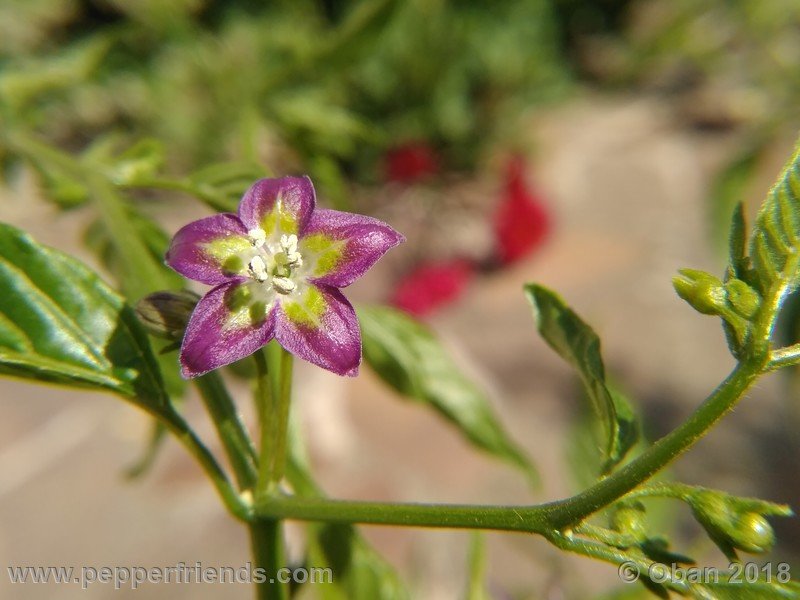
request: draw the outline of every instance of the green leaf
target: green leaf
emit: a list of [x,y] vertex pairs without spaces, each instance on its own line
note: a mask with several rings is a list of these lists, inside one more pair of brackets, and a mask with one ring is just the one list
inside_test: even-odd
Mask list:
[[731,270],[730,275],[742,280],[748,281],[749,263],[746,255],[747,251],[746,244],[747,229],[744,211],[744,205],[740,201],[733,210],[731,221],[729,236],[729,262]]
[[235,212],[243,194],[255,180],[267,176],[263,167],[254,164],[237,162],[216,163],[191,173],[187,181],[188,186],[187,190],[214,210],[225,212]]
[[750,245],[750,256],[760,282],[762,295],[769,299],[777,291],[781,293],[785,290],[796,288],[800,274],[800,200],[800,146],[798,146],[776,182],[770,190],[757,216]]
[[[100,227],[95,233],[99,247],[105,246],[109,267],[117,277],[120,288],[129,299],[136,301],[155,291],[181,288],[184,284],[183,279],[164,265],[163,258],[170,239],[156,223],[139,213],[105,180],[98,179],[92,182],[91,188],[100,216]],[[157,360],[161,367],[170,397],[178,398],[182,396],[186,386],[179,373],[175,356],[158,354]]]
[[106,55],[112,45],[111,37],[101,34],[92,37],[85,41],[67,46],[65,51],[63,46],[58,48],[56,52],[48,56],[24,59],[13,65],[7,65],[0,77],[0,98],[15,108],[23,107],[39,96],[83,84],[88,77],[95,71]]
[[526,455],[507,433],[492,409],[487,395],[464,375],[440,343],[428,328],[400,311],[384,306],[362,307],[356,309],[362,329],[364,359],[371,368],[390,386],[401,394],[431,407],[453,425],[474,445],[522,470],[535,486],[539,480],[536,470]]
[[739,582],[733,583],[722,581],[722,576],[719,583],[695,584],[691,586],[691,597],[700,600],[795,600],[800,599],[800,586],[795,583],[780,584],[775,582],[769,583],[762,581],[751,583],[745,580],[744,574]]
[[158,366],[153,356],[148,339],[131,309],[118,294],[101,281],[99,277],[80,262],[60,252],[37,244],[25,233],[9,225],[0,223],[0,332],[0,374],[65,385],[109,390],[130,399],[153,413],[168,413],[168,399]]
[[[88,226],[83,236],[83,242],[100,260],[105,268],[113,274],[120,275],[124,274],[124,266],[125,262],[120,255],[120,250],[114,243],[113,237],[106,227],[102,219],[97,219]],[[162,264],[169,244],[170,238],[155,222],[132,207],[127,206],[128,224],[138,235],[147,251],[147,260],[156,264]],[[180,275],[165,267],[161,267],[162,273],[157,283],[164,289],[179,289],[185,285],[185,281]],[[140,289],[137,284],[136,290],[130,290],[140,294]],[[154,287],[149,284],[148,288]]]
[[601,422],[603,433],[604,473],[608,472],[621,461],[638,439],[638,423],[632,408],[624,396],[609,389],[600,350],[600,340],[593,330],[553,292],[539,285],[529,284],[524,289],[533,306],[539,332],[548,345],[577,370],[592,406]]
[[[597,451],[597,445],[598,423],[592,401],[587,401],[582,404],[571,428],[566,451],[566,459],[577,490],[583,490],[597,481],[597,473],[602,471],[605,466],[606,460],[605,456]],[[636,452],[638,443],[641,448],[637,418],[623,392],[617,389],[614,384],[606,380],[606,385],[615,401],[618,411],[625,417],[619,421],[624,421],[626,429],[620,432],[621,437],[631,446],[628,455]],[[633,424],[632,428],[627,424]]]

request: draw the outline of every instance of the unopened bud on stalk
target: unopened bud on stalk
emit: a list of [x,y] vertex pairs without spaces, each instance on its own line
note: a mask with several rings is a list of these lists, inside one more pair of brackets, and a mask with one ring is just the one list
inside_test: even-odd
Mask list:
[[181,340],[190,317],[200,297],[193,292],[186,290],[180,291],[163,291],[153,293],[141,299],[136,306],[136,314],[148,332],[157,337],[175,341]]
[[739,315],[747,319],[751,319],[759,309],[760,305],[761,299],[758,293],[742,280],[734,278],[729,281],[725,284],[725,289],[727,293],[727,298],[730,304]]
[[648,536],[646,515],[644,506],[638,502],[627,504],[622,504],[611,514],[610,525],[612,529],[621,533],[629,536],[638,543],[646,540]]
[[680,269],[680,276],[673,277],[673,285],[678,295],[699,312],[703,314],[714,315],[721,315],[728,309],[726,301],[726,292],[725,287],[721,280],[705,272],[692,269]]
[[735,498],[708,490],[696,494],[690,501],[694,515],[710,536],[727,555],[735,549],[750,553],[764,553],[771,549],[775,541],[774,530],[764,516],[758,512],[736,505],[742,503]]

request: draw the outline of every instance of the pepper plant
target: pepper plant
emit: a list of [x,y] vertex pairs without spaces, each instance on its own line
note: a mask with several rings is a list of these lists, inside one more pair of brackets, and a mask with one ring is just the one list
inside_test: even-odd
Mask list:
[[[358,535],[357,524],[512,531],[533,534],[559,549],[637,571],[647,589],[662,599],[674,594],[696,598],[799,598],[800,586],[777,576],[751,581],[694,582],[666,573],[654,581],[652,567],[692,561],[670,549],[662,531],[647,524],[649,500],[666,497],[687,504],[707,535],[732,562],[743,553],[765,553],[774,545],[774,534],[767,518],[791,516],[789,506],[652,478],[709,432],[764,374],[800,363],[800,344],[781,348],[771,335],[785,299],[800,283],[800,149],[791,157],[748,231],[741,207],[732,221],[728,267],[721,276],[684,268],[674,280],[676,292],[700,313],[719,317],[736,367],[681,425],[651,445],[640,444],[635,405],[607,382],[598,336],[556,293],[534,282],[523,287],[540,335],[578,374],[597,419],[597,441],[604,457],[595,482],[574,496],[541,504],[502,506],[420,504],[356,501],[326,498],[303,455],[301,433],[289,427],[294,356],[341,375],[356,375],[361,359],[395,390],[433,408],[477,447],[524,473],[533,482],[537,476],[531,461],[506,432],[479,388],[460,372],[428,327],[384,305],[352,307],[341,292],[403,238],[391,226],[369,217],[317,208],[315,190],[307,177],[264,178],[239,165],[221,165],[181,179],[164,175],[148,143],[119,151],[112,143],[93,147],[78,155],[67,153],[19,129],[7,127],[0,138],[4,152],[35,164],[40,172],[67,173],[85,195],[86,207],[97,216],[85,238],[118,280],[114,287],[75,258],[43,245],[10,224],[0,224],[0,374],[33,381],[104,390],[145,410],[157,423],[148,455],[139,467],[145,469],[165,431],[173,434],[194,458],[215,487],[226,510],[250,530],[254,564],[273,574],[286,565],[283,530],[285,520],[308,522],[307,564],[334,568],[334,598],[406,598],[410,593],[390,566]],[[171,238],[132,201],[134,190],[153,186],[184,191],[217,210],[232,209],[231,195],[244,193],[236,215],[225,211],[186,225]],[[220,438],[230,466],[229,473],[182,415],[179,405],[186,377],[197,388]],[[256,445],[239,415],[243,398],[233,398],[219,370],[242,360],[253,362],[252,380],[261,437]],[[292,590],[268,579],[256,587],[257,598],[288,598]],[[185,283],[164,262],[182,275],[214,287],[201,299],[184,289]]]

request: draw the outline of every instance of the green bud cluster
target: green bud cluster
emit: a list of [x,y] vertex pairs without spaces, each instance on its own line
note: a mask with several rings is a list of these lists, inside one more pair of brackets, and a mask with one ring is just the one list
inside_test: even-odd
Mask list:
[[740,279],[731,278],[725,282],[706,272],[692,269],[680,269],[679,276],[673,277],[673,285],[679,296],[690,304],[694,309],[703,314],[718,316],[724,320],[732,350],[736,355],[744,343],[748,334],[750,323],[757,313],[761,305],[761,298],[757,291]]

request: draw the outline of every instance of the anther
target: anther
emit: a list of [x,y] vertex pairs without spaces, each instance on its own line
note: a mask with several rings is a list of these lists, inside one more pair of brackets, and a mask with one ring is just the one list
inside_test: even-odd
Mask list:
[[288,294],[295,290],[297,286],[292,280],[285,277],[275,277],[272,279],[272,283],[277,292],[284,294]]
[[254,256],[250,261],[248,265],[249,272],[254,278],[260,282],[264,282],[268,279],[268,275],[265,264],[263,260],[260,256]]
[[266,232],[260,228],[256,228],[248,231],[248,235],[250,239],[253,246],[259,248],[265,244],[266,238]]

